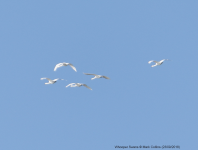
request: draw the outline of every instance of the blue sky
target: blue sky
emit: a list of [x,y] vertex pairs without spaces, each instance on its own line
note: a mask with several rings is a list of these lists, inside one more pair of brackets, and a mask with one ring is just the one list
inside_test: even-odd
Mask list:
[[[180,0],[169,1],[161,0],[128,0],[122,1],[118,0],[98,1],[91,0],[59,1],[40,0],[29,1],[25,0],[11,1],[2,0],[0,7],[0,20],[1,74],[0,129],[0,149],[5,150],[77,150],[81,149],[92,150],[114,150],[116,145],[124,146],[155,145],[180,145],[181,149],[196,149],[198,127],[197,115],[198,111],[197,74],[198,22],[197,18],[198,10],[198,2],[192,0],[188,1]],[[55,65],[61,62],[70,62],[77,68],[77,74],[69,67],[63,67],[54,72]],[[54,78],[62,78],[68,81],[60,81],[52,85],[44,85],[45,81],[39,79],[43,77]],[[93,89],[92,91],[84,87],[76,88],[65,88],[66,85],[73,82],[85,83]],[[92,76],[86,76],[82,72],[99,74],[109,76],[111,80],[100,79],[90,80]],[[153,68],[148,64],[149,60],[160,60],[166,58],[171,60]]]

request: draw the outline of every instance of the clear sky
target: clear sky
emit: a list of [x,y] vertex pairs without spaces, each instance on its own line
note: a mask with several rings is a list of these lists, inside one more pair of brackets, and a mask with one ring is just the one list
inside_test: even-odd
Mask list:
[[[68,1],[64,0],[53,1],[49,0],[2,0],[0,6],[1,87],[0,104],[0,150],[114,150],[116,145],[123,146],[180,145],[180,149],[187,150],[197,149],[198,129],[198,122],[197,118],[198,110],[198,72],[197,67],[198,45],[198,0],[192,0],[72,0]],[[67,62],[74,64],[78,72],[73,71],[70,67],[63,67],[53,72],[56,63]],[[105,75],[111,78],[110,80],[102,79],[90,80],[92,76],[86,76],[82,72]],[[62,78],[68,81],[59,81],[52,85],[45,85],[46,80],[39,80],[43,77],[54,78]],[[92,91],[84,87],[66,88],[66,85],[74,82],[85,83],[93,89]],[[168,59],[172,61],[166,61],[160,66],[152,68],[148,61],[153,60],[159,61],[163,59]]]

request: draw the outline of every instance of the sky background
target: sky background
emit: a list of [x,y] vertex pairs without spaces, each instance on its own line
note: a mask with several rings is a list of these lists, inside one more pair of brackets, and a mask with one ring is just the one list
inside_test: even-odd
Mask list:
[[[194,0],[122,0],[76,0],[72,1],[60,0],[56,1],[48,0],[16,0],[2,0],[0,4],[0,47],[1,79],[0,112],[0,150],[107,150],[114,150],[116,145],[123,146],[180,145],[182,150],[197,149],[198,129],[197,110],[198,100],[197,81],[198,73],[197,67],[198,45],[198,1]],[[56,64],[62,62],[72,63],[76,67],[77,73],[69,67],[63,67],[54,72],[53,70]],[[59,81],[52,85],[45,85],[46,80],[39,80],[43,77],[54,78],[62,78],[68,81]],[[90,80],[93,76],[86,76],[82,72],[105,75],[111,78],[110,80],[102,79]],[[85,83],[93,89],[92,91],[84,87],[66,88],[66,85],[74,82]],[[153,60],[159,61],[163,59],[168,59],[172,61],[165,61],[163,65],[152,68],[148,61]]]

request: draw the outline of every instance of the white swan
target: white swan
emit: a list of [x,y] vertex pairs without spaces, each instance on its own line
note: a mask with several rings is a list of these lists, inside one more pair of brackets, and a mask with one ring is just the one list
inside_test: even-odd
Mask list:
[[81,83],[71,83],[69,84],[65,87],[70,87],[68,86],[73,87],[77,87],[84,86],[89,89],[92,90],[90,87],[85,84]]
[[164,59],[158,62],[159,61],[156,61],[152,60],[148,62],[150,65],[151,62],[155,62],[155,65],[150,66],[153,67],[160,65],[166,60],[167,60],[169,59]]
[[48,78],[41,78],[41,80],[46,79],[50,82],[44,84],[53,84],[57,82],[57,80],[65,80],[63,79],[59,79],[59,78],[52,80]]
[[110,79],[109,77],[101,75],[93,74],[87,73],[83,73],[86,75],[92,75],[96,76],[90,79],[92,80],[97,78],[101,78]]
[[69,65],[73,70],[77,72],[76,68],[70,63],[68,63],[62,62],[64,63],[60,63],[55,66],[54,71],[58,70],[56,69],[63,66],[68,66]]

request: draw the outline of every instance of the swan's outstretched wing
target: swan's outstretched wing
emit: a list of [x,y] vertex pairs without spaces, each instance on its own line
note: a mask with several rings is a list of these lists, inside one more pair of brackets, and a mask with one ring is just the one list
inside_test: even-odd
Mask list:
[[54,81],[60,80],[64,80],[64,79],[57,78],[57,79],[52,80]]
[[152,60],[148,62],[150,64],[152,62],[159,63],[156,61]]
[[65,87],[70,87],[68,86],[73,87],[71,86],[75,85],[75,83],[71,83],[69,84]]
[[154,65],[150,66],[153,67],[157,66],[157,64],[156,64]]
[[70,63],[67,65],[70,65],[73,70],[77,72],[76,68]]
[[82,84],[82,85],[91,90],[92,90],[90,87],[85,84]]
[[110,78],[106,76],[101,76],[106,79],[110,79]]
[[53,82],[51,79],[47,78],[41,78],[41,80],[46,79],[49,81]]
[[96,74],[84,73],[82,74],[88,75],[92,75],[96,76]]
[[152,60],[148,62],[149,64],[154,61]]
[[169,61],[171,60],[169,59],[164,59],[160,61],[160,63],[166,60]]
[[168,59],[164,59],[158,62],[161,63],[165,61],[166,60]]
[[62,67],[64,63],[60,63],[56,65],[54,69],[55,72],[57,69],[57,68]]

